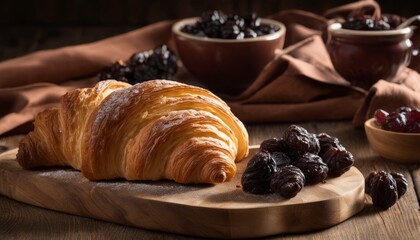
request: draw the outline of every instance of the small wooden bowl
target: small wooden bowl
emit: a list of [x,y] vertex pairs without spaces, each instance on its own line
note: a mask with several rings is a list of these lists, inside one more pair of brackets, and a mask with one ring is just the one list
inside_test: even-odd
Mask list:
[[420,133],[405,133],[389,131],[381,129],[376,123],[374,117],[365,122],[365,131],[369,142],[372,147],[378,154],[387,159],[400,163],[420,163]]

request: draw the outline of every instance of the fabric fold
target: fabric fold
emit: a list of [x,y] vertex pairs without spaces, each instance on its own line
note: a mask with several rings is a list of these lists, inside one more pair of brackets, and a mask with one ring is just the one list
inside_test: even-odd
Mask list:
[[[394,110],[397,106],[405,106],[420,107],[420,76],[415,70],[407,69],[397,77],[397,83],[392,83],[381,80],[368,91],[352,86],[334,70],[325,45],[326,38],[326,28],[331,19],[311,13],[299,10],[288,10],[269,16],[284,23],[287,28],[285,48],[278,51],[277,55],[262,71],[253,84],[240,95],[225,99],[234,113],[245,123],[292,122],[322,120],[332,120],[353,119],[354,126],[360,127],[367,118],[371,117],[376,109]],[[0,134],[23,133],[28,131],[37,113],[47,108],[57,106],[61,95],[72,89],[92,86],[97,80],[97,74],[105,67],[120,59],[128,59],[133,53],[151,49],[161,44],[169,44],[171,49],[176,51],[171,38],[171,28],[174,21],[162,21],[119,35],[95,42],[49,50],[40,51],[21,57],[0,62]],[[194,85],[206,87],[187,72],[180,62],[180,68],[175,80]]]

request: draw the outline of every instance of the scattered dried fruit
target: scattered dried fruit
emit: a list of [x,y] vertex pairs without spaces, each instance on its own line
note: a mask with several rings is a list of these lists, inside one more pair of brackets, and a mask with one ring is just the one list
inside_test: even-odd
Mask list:
[[177,56],[165,45],[160,45],[153,50],[134,53],[125,63],[123,60],[119,60],[111,66],[104,69],[98,76],[99,80],[113,79],[130,83],[130,84],[134,84],[149,80],[158,79],[172,79],[173,75],[177,72]]

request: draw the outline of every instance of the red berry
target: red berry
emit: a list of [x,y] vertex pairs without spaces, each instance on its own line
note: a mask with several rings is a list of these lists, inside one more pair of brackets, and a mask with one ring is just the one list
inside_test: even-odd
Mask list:
[[388,112],[385,111],[381,109],[379,109],[375,111],[374,116],[377,123],[382,126],[385,124],[386,118],[389,115]]
[[392,131],[401,132],[405,132],[405,127],[407,120],[406,121],[406,116],[405,114],[393,112],[386,117],[385,123],[383,126],[384,129]]
[[407,113],[407,118],[408,120],[420,123],[420,109],[415,109]]

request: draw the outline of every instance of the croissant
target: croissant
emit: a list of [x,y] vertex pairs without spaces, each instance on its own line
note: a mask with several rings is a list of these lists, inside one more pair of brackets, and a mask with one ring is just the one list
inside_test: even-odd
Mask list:
[[42,111],[35,118],[35,128],[20,142],[17,157],[18,162],[25,170],[43,166],[70,166],[81,171],[84,176],[91,180],[100,180],[122,178],[129,180],[152,180],[169,179],[181,183],[221,183],[230,180],[236,173],[236,163],[248,155],[248,135],[244,126],[232,113],[226,103],[207,90],[201,88],[166,80],[153,80],[134,85],[112,80],[100,81],[92,88],[76,89],[62,96],[59,107]]

